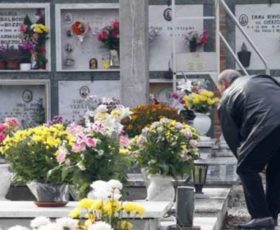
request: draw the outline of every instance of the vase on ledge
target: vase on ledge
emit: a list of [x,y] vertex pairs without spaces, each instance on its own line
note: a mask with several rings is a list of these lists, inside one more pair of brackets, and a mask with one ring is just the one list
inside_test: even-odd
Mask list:
[[12,174],[9,169],[9,164],[5,163],[0,164],[0,184],[1,182],[0,191],[0,200],[8,200],[5,198],[9,190],[11,182],[12,176]]
[[201,113],[195,113],[196,116],[195,117],[193,121],[193,125],[192,126],[198,131],[201,136],[202,134],[201,141],[210,139],[211,138],[206,136],[211,126],[212,122],[211,118],[210,118],[209,114]]
[[167,201],[174,202],[175,195],[175,191],[173,183],[173,177],[169,176],[157,175],[149,175],[148,178],[150,183],[149,184],[147,188],[147,195],[146,200],[149,201]]
[[68,203],[69,199],[69,186],[66,184],[58,184],[46,183],[39,181],[34,180],[26,184],[36,199],[35,204],[39,207],[62,207],[66,205]]

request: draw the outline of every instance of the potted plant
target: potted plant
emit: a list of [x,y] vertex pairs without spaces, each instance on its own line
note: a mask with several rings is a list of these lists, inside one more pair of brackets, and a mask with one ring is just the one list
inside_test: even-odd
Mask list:
[[127,142],[127,138],[121,135],[123,128],[121,124],[122,119],[130,115],[129,109],[120,105],[118,100],[108,98],[100,100],[97,98],[89,97],[88,106],[89,110],[80,124],[73,123],[68,127],[68,131],[74,136],[71,146],[66,146],[62,145],[57,153],[58,158],[60,163],[59,167],[63,173],[64,177],[68,176],[79,191],[80,197],[86,197],[86,196],[90,189],[90,184],[95,180],[108,180],[112,178],[116,178],[122,181],[125,181],[127,172],[130,164],[130,161],[128,156],[120,152],[120,145]]
[[16,131],[13,136],[6,137],[1,146],[0,151],[4,156],[4,157],[10,164],[13,172],[17,181],[26,182],[31,191],[37,200],[36,204],[40,206],[49,205],[49,202],[58,202],[53,205],[65,205],[67,200],[67,183],[69,183],[69,178],[63,178],[61,175],[61,171],[57,170],[50,174],[50,170],[54,168],[59,164],[56,158],[56,152],[61,144],[66,146],[71,145],[74,137],[68,132],[63,124],[45,125],[47,124]]
[[31,62],[31,68],[34,69],[45,69],[46,67],[47,60],[46,55],[46,41],[48,38],[49,29],[47,25],[45,25],[45,22],[44,15],[39,15],[40,17],[34,24],[30,19],[28,15],[26,15],[23,22],[20,26],[20,29],[22,41],[20,45],[19,46],[19,50],[23,51],[22,52],[22,59],[23,57],[22,63],[27,62],[25,61]]
[[196,31],[192,30],[193,31],[188,32],[185,38],[189,47],[190,52],[196,52],[197,48],[201,46],[203,46],[207,44],[209,39],[209,36],[207,31],[204,31],[202,34],[198,35],[200,34]]
[[159,103],[153,103],[149,104],[145,104],[139,105],[133,108],[132,107],[131,113],[132,112],[130,119],[127,119],[123,121],[124,126],[125,130],[129,137],[133,137],[140,134],[143,128],[148,125],[155,121],[159,121],[161,119],[160,118],[164,117],[178,121],[182,122],[183,118],[179,115],[178,116],[177,110],[168,105]]
[[173,201],[175,193],[172,184],[172,180],[178,176],[182,176],[187,173],[189,173],[193,166],[193,162],[198,156],[197,141],[199,136],[196,130],[189,125],[166,118],[161,118],[160,121],[153,122],[150,126],[145,127],[140,134],[132,139],[128,149],[131,154],[137,161],[141,167],[145,168],[146,172],[149,174],[150,184],[147,191],[147,200],[162,200]]
[[109,49],[110,55],[110,68],[118,68],[120,63],[119,62],[119,37],[120,39],[119,30],[119,22],[120,21],[116,20],[109,25],[103,28],[97,37],[98,40],[103,43],[103,47]]
[[182,96],[180,100],[184,107],[186,108],[194,111],[196,116],[194,120],[193,121],[193,126],[198,130],[200,134],[204,135],[207,133],[211,126],[211,120],[209,116],[210,111],[212,110],[218,105],[219,101],[219,97],[216,97],[213,91],[208,90],[201,86],[200,82],[198,81],[193,83],[192,90],[191,92]]

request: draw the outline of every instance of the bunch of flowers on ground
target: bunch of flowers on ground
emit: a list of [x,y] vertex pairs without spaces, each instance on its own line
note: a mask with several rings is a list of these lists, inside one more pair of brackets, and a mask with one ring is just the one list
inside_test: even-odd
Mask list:
[[67,129],[74,137],[74,141],[71,146],[61,145],[56,153],[59,164],[57,168],[62,169],[64,177],[70,177],[73,184],[79,188],[81,197],[83,197],[89,192],[90,184],[93,180],[116,178],[123,180],[125,180],[129,162],[129,157],[120,153],[120,144],[127,142],[127,138],[122,135],[123,126],[121,124],[122,119],[130,115],[129,109],[117,103],[112,99],[106,99],[104,104],[93,100],[91,104],[93,106],[87,113],[82,123],[83,124],[71,124]]
[[114,20],[111,25],[104,27],[98,35],[98,37],[97,37],[100,42],[102,42],[104,47],[110,49],[114,49],[119,50],[119,37],[120,39],[119,30],[119,22],[118,20]]
[[141,134],[132,139],[129,148],[130,153],[149,174],[157,174],[171,176],[175,177],[181,175],[190,171],[192,167],[193,162],[198,156],[197,141],[199,136],[196,130],[190,126],[167,118],[162,118],[160,121],[154,122],[149,126],[144,128]]

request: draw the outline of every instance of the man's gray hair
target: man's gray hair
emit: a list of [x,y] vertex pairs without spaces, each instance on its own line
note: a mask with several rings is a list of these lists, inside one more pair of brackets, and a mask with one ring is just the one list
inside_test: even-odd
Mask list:
[[231,83],[237,78],[241,77],[241,74],[237,71],[232,69],[228,69],[223,71],[219,74],[218,78],[218,82],[221,83],[222,80],[224,80],[230,83]]

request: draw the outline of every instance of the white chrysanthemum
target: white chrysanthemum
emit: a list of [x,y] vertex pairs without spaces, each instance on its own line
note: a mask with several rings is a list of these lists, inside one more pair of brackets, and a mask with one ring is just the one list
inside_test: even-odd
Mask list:
[[98,106],[95,111],[97,113],[101,112],[102,113],[106,113],[108,110],[107,106],[102,104]]
[[100,221],[95,223],[94,224],[89,226],[88,229],[89,230],[113,230],[113,229],[110,224],[109,224],[105,222]]
[[23,226],[17,225],[12,227],[11,227],[7,230],[31,230],[28,228]]
[[31,221],[30,226],[33,228],[38,228],[42,226],[50,224],[51,222],[49,218],[42,216],[38,217],[37,217]]
[[62,228],[58,225],[55,223],[50,223],[46,225],[44,225],[38,228],[38,230],[63,230],[63,228]]
[[118,189],[118,190],[122,190],[123,186],[121,182],[118,180],[117,180],[112,179],[108,181],[108,183],[112,188],[113,190]]
[[59,227],[61,227],[61,229],[76,230],[78,227],[78,220],[70,218],[71,217],[64,217],[62,218],[56,219],[56,222]]

